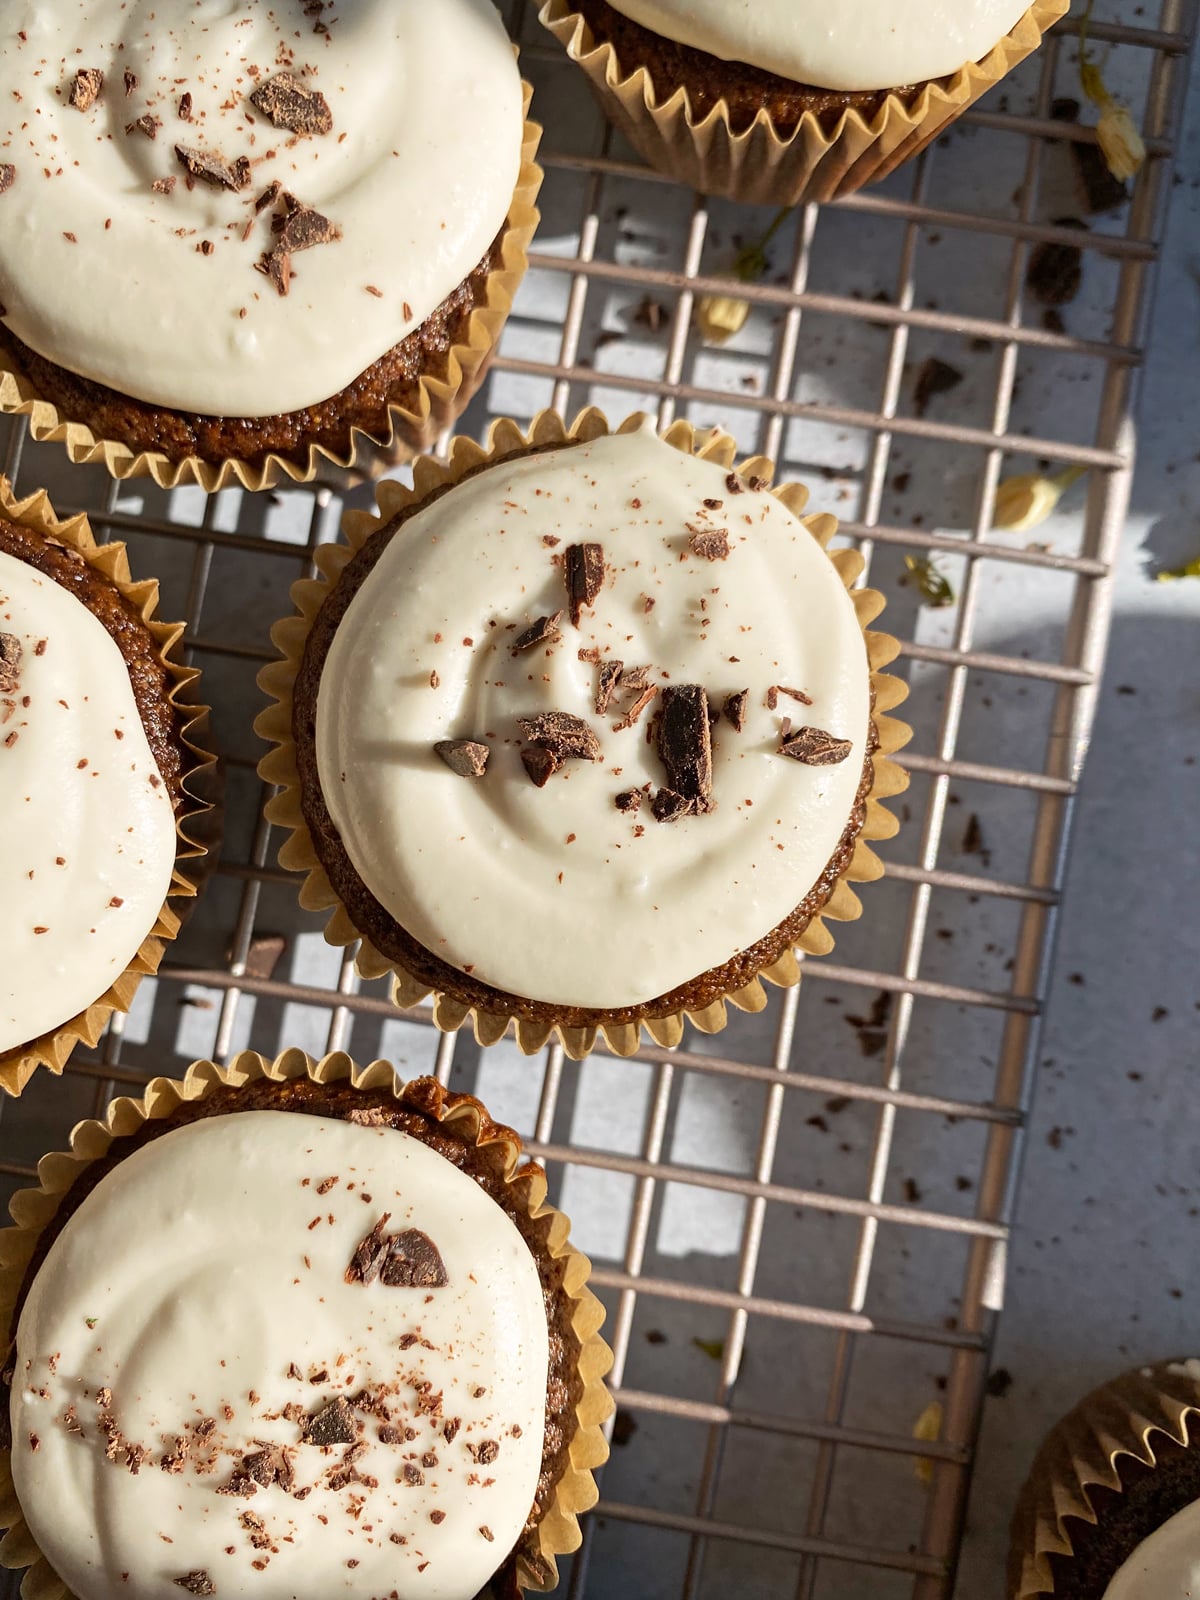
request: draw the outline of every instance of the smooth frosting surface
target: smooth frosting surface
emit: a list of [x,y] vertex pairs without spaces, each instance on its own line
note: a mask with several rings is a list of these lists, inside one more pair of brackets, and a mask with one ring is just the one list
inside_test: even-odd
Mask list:
[[[767,492],[729,490],[724,468],[688,457],[645,430],[515,460],[468,479],[405,523],[351,601],[330,647],[318,693],[316,739],[321,790],[355,869],[407,931],[448,963],[498,988],[548,1003],[613,1008],[649,1000],[723,962],[766,935],[808,895],[837,847],[861,781],[869,726],[869,676],[862,630],[837,572],[803,524]],[[714,729],[712,812],[656,822],[647,795],[636,813],[616,808],[621,792],[664,786],[664,764],[647,734],[666,689],[699,684],[717,712],[728,695],[750,689],[741,733],[724,721]],[[594,731],[603,760],[570,760],[539,789],[524,769],[519,719],[551,711],[577,716]],[[590,541],[604,549],[604,585],[575,628],[565,611],[564,549]],[[601,662],[645,667],[658,695],[631,728],[615,729],[636,696],[621,693],[603,716],[594,711]],[[782,723],[786,716],[849,742],[837,765],[807,766],[779,754]],[[432,749],[448,738],[485,741],[492,752],[483,778],[459,777]],[[563,611],[559,640],[514,655],[513,640],[539,617]],[[690,530],[728,533],[729,555],[709,561],[692,553]],[[783,695],[771,710],[767,691],[779,684],[803,691],[811,707]]]
[[1200,1600],[1200,1502],[1195,1502],[1173,1516],[1142,1542],[1114,1576],[1105,1591],[1103,1600]]
[[915,84],[954,73],[968,63],[980,60],[1009,32],[1028,8],[1029,0],[835,0],[684,0],[609,0],[615,10],[666,37],[728,60],[742,61],[800,83],[840,90],[873,90]]
[[[219,1116],[169,1132],[115,1166],[65,1227],[38,1273],[20,1318],[12,1406],[16,1493],[37,1542],[78,1600],[170,1600],[181,1577],[205,1575],[189,1592],[272,1600],[328,1595],[469,1600],[511,1551],[534,1502],[542,1449],[548,1358],[547,1325],[536,1265],[514,1224],[472,1179],[419,1141],[397,1131],[292,1113],[255,1111]],[[446,1282],[437,1288],[346,1280],[357,1245],[390,1212],[387,1233],[421,1230],[440,1254]],[[334,1403],[351,1421],[335,1445],[304,1441],[313,1418]],[[283,1475],[267,1472],[245,1459],[265,1450]]]
[[0,692],[0,902],[4,910],[3,961],[0,965],[0,1050],[24,1044],[65,1023],[100,997],[123,971],[153,926],[167,895],[176,855],[174,811],[139,718],[126,662],[102,624],[73,595],[17,558],[0,551],[0,634],[16,640],[20,656],[14,673],[6,677],[1,663]]
[[[477,266],[503,225],[518,178],[522,132],[521,86],[511,46],[491,0],[326,0],[323,9],[299,0],[5,0],[0,33],[0,160],[14,171],[0,198],[0,302],[12,332],[47,359],[144,401],[206,414],[255,417],[304,408],[339,392],[417,326]],[[273,248],[272,217],[283,219],[283,199],[256,213],[256,203],[273,182],[328,220],[339,237],[294,253],[287,295],[256,267]],[[325,97],[329,131],[300,134],[275,125],[248,97],[284,71]],[[176,146],[250,166],[242,189],[188,178]],[[104,75],[99,94],[85,111],[69,103],[77,70],[94,68]]]

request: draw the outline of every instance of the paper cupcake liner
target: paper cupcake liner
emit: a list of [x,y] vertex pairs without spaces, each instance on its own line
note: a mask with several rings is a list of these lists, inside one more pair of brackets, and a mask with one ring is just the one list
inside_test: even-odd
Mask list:
[[[898,641],[868,628],[886,604],[879,592],[853,587],[865,564],[857,550],[827,550],[838,524],[829,514],[801,518],[828,556],[850,594],[867,643],[878,747],[872,757],[873,778],[864,822],[847,867],[797,943],[741,988],[700,1009],[583,1027],[527,1019],[471,1006],[452,995],[434,991],[364,937],[341,904],[318,857],[302,812],[300,782],[292,731],[294,689],[309,632],[321,606],[351,559],[371,535],[403,510],[483,466],[532,447],[545,448],[638,430],[646,418],[636,413],[613,430],[602,413],[590,407],[569,427],[553,410],[539,413],[527,434],[508,418],[493,423],[486,448],[465,437],[454,438],[447,462],[421,457],[415,464],[412,489],[388,480],[377,485],[378,514],[350,511],[343,520],[345,543],[321,545],[314,557],[320,576],[295,583],[290,594],[298,613],[274,626],[271,637],[282,658],[261,670],[258,683],[274,703],[255,720],[256,732],[275,747],[259,764],[260,776],[280,790],[265,808],[269,820],[288,832],[278,858],[285,868],[305,874],[299,897],[305,909],[331,912],[324,935],[336,947],[361,941],[356,959],[359,973],[368,980],[391,974],[394,1003],[408,1009],[433,995],[433,1019],[442,1031],[456,1031],[469,1020],[480,1045],[496,1043],[513,1023],[521,1052],[534,1055],[556,1034],[573,1060],[587,1056],[601,1033],[612,1052],[627,1057],[639,1049],[642,1029],[660,1046],[673,1047],[682,1039],[685,1017],[704,1033],[716,1033],[727,1025],[727,1006],[758,1013],[768,1004],[763,982],[785,988],[801,981],[795,949],[814,955],[827,954],[835,943],[824,922],[854,920],[862,906],[849,884],[877,880],[885,869],[869,843],[893,837],[899,824],[882,802],[908,788],[908,774],[890,758],[912,737],[910,728],[888,714],[907,697],[907,684],[881,670],[899,654]],[[733,469],[736,441],[717,429],[699,433],[686,421],[675,421],[662,437],[676,448]],[[771,491],[796,515],[801,517],[809,491],[791,482]],[[770,483],[776,468],[766,457],[745,460],[737,470]]]
[[1163,1363],[1133,1370],[1096,1389],[1054,1427],[1041,1446],[1014,1513],[1008,1568],[1008,1600],[1033,1600],[1057,1593],[1049,1556],[1070,1560],[1074,1554],[1070,1523],[1097,1524],[1091,1493],[1096,1487],[1122,1494],[1121,1460],[1152,1468],[1165,1448],[1194,1446],[1200,1439],[1200,1364],[1193,1360]]
[[[271,1061],[249,1050],[236,1056],[225,1069],[208,1060],[192,1064],[182,1079],[152,1078],[140,1099],[120,1097],[111,1102],[104,1120],[82,1120],[71,1133],[70,1151],[46,1155],[38,1164],[39,1188],[16,1192],[9,1205],[15,1226],[0,1231],[0,1326],[9,1340],[20,1289],[42,1231],[54,1216],[64,1195],[85,1168],[104,1157],[115,1139],[135,1133],[145,1122],[166,1119],[183,1103],[201,1100],[220,1087],[240,1088],[263,1078],[279,1082],[305,1077],[318,1084],[349,1082],[359,1090],[390,1089],[397,1098],[446,1125],[456,1125],[480,1149],[499,1144],[505,1148],[505,1181],[531,1219],[550,1218],[546,1247],[552,1259],[563,1264],[563,1289],[572,1306],[571,1326],[580,1347],[578,1369],[583,1387],[576,1409],[577,1427],[569,1448],[569,1460],[537,1529],[536,1549],[515,1554],[515,1592],[548,1593],[558,1581],[556,1558],[580,1547],[579,1519],[599,1498],[593,1474],[609,1455],[603,1427],[614,1406],[604,1382],[613,1355],[598,1333],[606,1312],[588,1286],[590,1261],[569,1243],[569,1220],[546,1202],[547,1182],[542,1167],[522,1157],[521,1140],[511,1129],[493,1122],[478,1099],[450,1092],[428,1077],[400,1087],[391,1063],[379,1060],[361,1068],[340,1051],[318,1062],[294,1048]],[[24,1600],[73,1600],[68,1590],[38,1547],[26,1524],[13,1484],[7,1453],[0,1455],[0,1526],[8,1529],[0,1544],[0,1567],[27,1570],[20,1589]]]
[[208,493],[234,486],[257,492],[283,483],[304,484],[327,474],[356,470],[360,476],[371,476],[406,457],[406,451],[425,449],[462,413],[485,376],[527,265],[527,251],[540,218],[536,202],[543,174],[535,159],[542,128],[528,118],[532,89],[523,82],[524,129],[519,177],[499,247],[499,264],[486,276],[486,301],[471,311],[465,340],[453,345],[447,354],[444,374],[422,374],[416,409],[389,406],[389,430],[382,439],[355,427],[348,454],[314,443],[309,446],[307,461],[302,464],[270,452],[261,462],[230,458],[215,462],[192,455],[176,462],[157,452],[136,453],[120,440],[99,438],[87,424],[66,419],[55,405],[39,396],[32,381],[13,366],[0,341],[0,412],[29,415],[32,437],[39,442],[63,442],[73,464],[102,463],[115,480],[150,477],[161,489],[196,483]]
[[86,1010],[30,1043],[0,1053],[0,1090],[17,1097],[39,1065],[60,1075],[75,1045],[95,1046],[112,1013],[127,1011],[142,977],[158,970],[166,945],[178,935],[184,907],[194,900],[219,849],[221,789],[216,756],[210,751],[209,708],[196,700],[200,672],[181,661],[184,623],[167,623],[155,618],[159,596],[157,579],[133,581],[123,543],[97,544],[84,514],[60,522],[45,491],[40,490],[20,502],[13,500],[8,482],[0,476],[0,514],[9,521],[44,534],[77,551],[134,606],[150,634],[173,683],[168,699],[179,715],[179,736],[188,760],[182,775],[184,802],[176,817],[177,850],[168,899],[131,962],[108,990]]
[[587,75],[605,113],[652,167],[702,192],[754,203],[784,206],[847,195],[883,177],[920,150],[1039,46],[1045,32],[1068,11],[1070,0],[1036,0],[1011,32],[980,61],[966,65],[955,74],[926,83],[913,100],[892,93],[869,120],[852,107],[842,113],[830,133],[816,113],[806,112],[793,134],[782,138],[764,109],[743,132],[734,132],[728,103],[722,100],[698,119],[684,86],[660,103],[649,72],[641,65],[623,74],[612,45],[598,44],[587,22],[568,0],[545,0],[539,18]]

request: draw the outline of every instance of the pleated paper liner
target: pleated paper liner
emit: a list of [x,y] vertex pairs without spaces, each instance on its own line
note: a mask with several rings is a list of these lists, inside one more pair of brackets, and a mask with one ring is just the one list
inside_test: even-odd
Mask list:
[[[613,1407],[604,1381],[613,1357],[599,1333],[605,1308],[587,1286],[591,1263],[570,1244],[568,1219],[546,1203],[547,1183],[542,1167],[522,1159],[521,1139],[511,1129],[494,1123],[481,1103],[469,1095],[450,1093],[430,1078],[400,1086],[391,1063],[379,1060],[360,1068],[343,1052],[316,1061],[294,1048],[271,1061],[249,1050],[236,1056],[226,1069],[206,1060],[190,1066],[182,1080],[152,1078],[140,1099],[121,1097],[111,1102],[104,1121],[84,1120],[72,1132],[69,1151],[45,1155],[38,1165],[39,1188],[16,1192],[9,1205],[15,1226],[0,1231],[0,1324],[9,1342],[14,1335],[13,1316],[24,1277],[43,1229],[55,1215],[62,1198],[85,1168],[105,1156],[114,1139],[135,1133],[145,1122],[168,1119],[182,1103],[201,1100],[222,1086],[236,1089],[264,1078],[278,1082],[307,1077],[318,1084],[350,1082],[357,1090],[389,1090],[401,1101],[460,1131],[477,1147],[505,1146],[505,1179],[531,1219],[549,1218],[546,1247],[551,1258],[563,1264],[563,1291],[572,1304],[571,1326],[579,1345],[578,1370],[583,1385],[568,1462],[530,1547],[515,1555],[516,1592],[546,1593],[557,1584],[556,1558],[580,1547],[579,1518],[597,1502],[593,1473],[609,1454],[602,1427]],[[68,1590],[38,1548],[26,1524],[14,1490],[7,1453],[0,1455],[0,1526],[9,1529],[0,1543],[0,1567],[27,1570],[20,1589],[24,1600],[72,1600]]]
[[28,415],[34,440],[64,443],[71,461],[79,465],[102,462],[114,479],[151,478],[162,489],[195,483],[209,493],[235,485],[253,491],[327,478],[338,482],[341,472],[369,477],[407,457],[411,451],[430,448],[439,434],[462,413],[484,378],[527,266],[527,251],[540,218],[536,202],[543,174],[535,159],[542,128],[528,118],[532,89],[523,83],[525,120],[519,177],[499,247],[500,262],[486,278],[484,300],[471,311],[465,340],[451,346],[437,372],[420,375],[418,401],[412,409],[390,405],[388,433],[380,438],[356,427],[346,454],[313,442],[303,463],[272,453],[259,460],[232,458],[214,461],[192,455],[175,462],[162,453],[136,452],[118,439],[99,438],[89,426],[64,416],[55,405],[38,395],[35,384],[18,366],[0,334],[0,412]]
[[1008,1568],[1008,1600],[1035,1600],[1063,1592],[1055,1586],[1055,1571],[1061,1581],[1076,1555],[1071,1531],[1078,1537],[1080,1525],[1096,1525],[1098,1520],[1092,1497],[1097,1489],[1122,1494],[1131,1471],[1154,1468],[1164,1454],[1200,1445],[1200,1363],[1181,1360],[1133,1370],[1094,1390],[1050,1431],[1039,1451],[1014,1513]]
[[[455,438],[446,464],[424,456],[415,463],[413,489],[388,480],[377,485],[378,514],[348,511],[343,524],[346,543],[321,545],[315,559],[321,575],[295,583],[290,594],[298,613],[276,624],[271,636],[282,659],[263,668],[258,682],[273,702],[255,721],[258,733],[275,747],[259,764],[260,776],[280,789],[265,814],[289,834],[279,853],[283,867],[306,875],[299,891],[305,909],[330,912],[324,937],[336,947],[361,941],[356,959],[360,974],[368,980],[391,974],[394,1003],[407,1009],[434,995],[433,1018],[442,1031],[456,1031],[469,1020],[481,1045],[496,1043],[514,1022],[517,1043],[524,1054],[536,1054],[556,1034],[572,1059],[587,1056],[601,1033],[611,1051],[627,1057],[638,1050],[642,1028],[656,1044],[672,1048],[682,1039],[685,1017],[706,1034],[726,1027],[728,1005],[746,1012],[760,1012],[768,1003],[763,983],[784,987],[800,982],[800,964],[791,948],[739,989],[701,1009],[581,1027],[524,1018],[472,1006],[452,994],[436,992],[372,945],[350,919],[318,858],[302,812],[300,782],[292,731],[294,687],[309,633],[322,604],[356,551],[395,515],[482,466],[533,448],[549,448],[637,430],[646,419],[635,413],[613,430],[598,409],[584,410],[569,428],[554,411],[540,412],[526,435],[511,419],[494,423],[485,448],[465,437]],[[828,555],[851,595],[866,638],[878,741],[865,820],[848,865],[821,911],[813,917],[796,948],[808,955],[826,954],[835,943],[823,920],[854,920],[862,906],[849,884],[879,879],[884,867],[869,843],[893,837],[899,824],[882,802],[907,788],[907,774],[891,758],[912,736],[908,726],[888,714],[907,697],[907,685],[881,670],[899,654],[896,640],[868,629],[886,603],[878,592],[852,587],[864,568],[860,553],[843,548]],[[675,448],[732,469],[736,452],[735,440],[715,429],[699,435],[688,422],[676,421],[663,436]],[[824,549],[838,528],[835,517],[820,514],[802,520]],[[798,516],[809,496],[799,484],[784,484],[772,492]],[[773,462],[756,456],[737,470],[769,482],[775,471]]]
[[13,499],[8,481],[0,477],[0,514],[10,522],[35,530],[75,550],[134,606],[152,637],[173,684],[168,699],[179,715],[179,731],[187,762],[183,774],[184,804],[176,814],[177,852],[168,899],[128,967],[88,1009],[32,1042],[0,1053],[0,1090],[18,1096],[39,1065],[60,1075],[75,1045],[95,1046],[113,1011],[127,1012],[142,976],[156,972],[167,945],[180,931],[182,908],[170,902],[190,902],[201,891],[208,866],[218,853],[220,832],[220,788],[216,757],[209,748],[209,709],[197,701],[198,672],[182,661],[183,623],[166,623],[155,617],[159,599],[157,579],[133,581],[123,543],[97,544],[84,514],[60,522],[44,490],[18,502]]
[[928,82],[907,98],[892,93],[869,120],[857,109],[847,107],[830,130],[828,119],[807,111],[792,134],[782,138],[765,109],[746,130],[734,132],[728,102],[720,101],[701,119],[694,114],[686,89],[681,86],[661,103],[646,67],[620,63],[611,44],[597,42],[587,22],[568,0],[544,0],[539,18],[586,74],[605,113],[652,167],[702,192],[754,203],[786,206],[851,194],[886,175],[912,157],[1039,46],[1046,31],[1068,11],[1070,0],[1036,0],[1009,34],[978,63],[969,63],[953,75]]

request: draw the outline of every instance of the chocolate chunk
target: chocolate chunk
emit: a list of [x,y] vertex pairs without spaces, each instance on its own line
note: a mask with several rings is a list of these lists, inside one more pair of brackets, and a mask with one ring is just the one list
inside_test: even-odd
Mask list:
[[258,1486],[269,1487],[278,1482],[285,1491],[290,1491],[294,1483],[294,1470],[290,1455],[283,1447],[270,1446],[243,1457],[239,1473]]
[[0,693],[10,693],[18,687],[23,649],[18,637],[8,633],[0,633]]
[[131,96],[139,86],[140,82],[138,75],[129,69],[124,69],[123,78],[126,97]]
[[98,68],[86,68],[77,70],[72,84],[69,100],[70,106],[82,112],[90,110],[100,93],[103,83],[103,73]]
[[729,695],[724,702],[723,711],[724,716],[736,732],[741,732],[745,724],[746,711],[750,689],[746,689]]
[[782,739],[779,753],[810,766],[840,765],[850,754],[853,747],[850,741],[837,739],[826,731],[810,727],[803,727],[793,732],[786,733]]
[[239,192],[249,185],[251,174],[250,161],[244,156],[238,157],[231,165],[215,152],[176,144],[174,153],[185,170],[190,188],[197,179],[212,186]]
[[347,1283],[358,1282],[368,1285],[378,1276],[388,1252],[388,1242],[385,1229],[390,1217],[390,1212],[385,1212],[369,1233],[361,1240],[355,1250],[345,1275]]
[[660,788],[654,796],[651,809],[655,820],[662,822],[674,822],[686,816],[693,814],[695,809],[695,802],[684,797],[676,792],[666,788]]
[[[1083,264],[1082,249],[1076,246],[1053,242],[1042,242],[1031,253],[1026,278],[1026,287],[1031,296],[1043,305],[1060,306],[1071,302],[1078,296],[1082,284]],[[1086,224],[1077,218],[1063,217],[1055,219],[1054,226],[1086,231]]]
[[726,560],[730,553],[730,547],[727,529],[695,529],[689,524],[689,546],[693,554],[709,561]]
[[193,98],[190,92],[185,92],[180,98],[177,109],[179,118],[188,123],[192,120]]
[[343,1395],[337,1398],[306,1419],[302,1435],[304,1443],[325,1447],[356,1442],[358,1435],[352,1409]]
[[556,639],[561,635],[559,626],[563,613],[557,610],[553,615],[539,617],[534,623],[518,636],[511,646],[511,652],[515,655],[539,645]]
[[16,172],[15,166],[11,163],[0,163],[0,193],[5,192],[11,188],[15,180]]
[[135,122],[126,126],[126,133],[137,131],[152,139],[156,138],[158,132],[162,125],[161,119],[148,113],[138,118]]
[[658,752],[666,773],[668,788],[688,801],[703,802],[710,798],[712,790],[712,755],[707,693],[702,686],[694,685],[669,686],[664,692],[657,738]]
[[744,492],[745,487],[737,473],[731,472],[726,477],[725,482],[727,491],[731,494],[739,494]]
[[404,1482],[410,1486],[421,1486],[425,1483],[424,1475],[414,1463],[409,1462],[404,1464],[403,1471]]
[[597,737],[590,725],[580,718],[566,712],[547,712],[528,718],[519,718],[518,723],[524,738],[552,753],[560,762],[570,760],[601,761],[603,757]]
[[500,1452],[499,1442],[487,1438],[476,1445],[468,1445],[468,1449],[475,1462],[480,1465],[489,1465],[496,1461]]
[[436,1246],[427,1234],[417,1229],[407,1229],[393,1236],[389,1241],[389,1252],[381,1271],[381,1281],[388,1287],[441,1288],[449,1282],[443,1260]]
[[[613,724],[613,731],[624,731],[635,725],[642,713],[659,692],[656,686],[648,686],[639,696],[624,716],[618,722]],[[623,686],[629,688],[629,679],[627,674]]]
[[649,681],[651,669],[649,666],[640,666],[622,671],[620,686],[622,693],[629,692],[639,693],[649,687]]
[[522,749],[521,756],[524,767],[535,786],[543,788],[549,780],[561,767],[563,763],[551,750],[539,747]]
[[481,742],[469,740],[444,740],[435,744],[434,751],[453,773],[463,777],[481,778],[486,771],[490,754],[490,747]]
[[621,681],[624,663],[619,660],[610,660],[601,664],[594,705],[597,714],[602,715],[606,713]]
[[258,87],[250,96],[250,103],[277,127],[300,135],[326,135],[332,130],[333,120],[329,105],[323,95],[289,72],[281,72]]
[[579,627],[583,607],[592,607],[602,588],[604,575],[604,553],[602,545],[595,543],[569,545],[564,553],[563,567],[571,621],[574,626]]
[[202,1569],[197,1569],[173,1580],[175,1585],[194,1595],[201,1596],[211,1596],[216,1594],[216,1588],[207,1572]]
[[642,791],[638,789],[631,789],[618,794],[615,798],[615,804],[617,809],[625,813],[637,813],[640,809],[643,797]]
[[264,254],[256,264],[256,269],[264,273],[274,285],[279,295],[285,297],[289,293],[291,277],[291,257],[287,252],[275,250]]
[[337,240],[341,231],[324,215],[312,208],[295,201],[294,197],[284,195],[288,208],[284,215],[275,219],[273,227],[278,236],[277,249],[293,254],[319,245]]
[[963,372],[936,357],[930,357],[923,362],[917,373],[914,391],[914,412],[917,417],[924,417],[931,400],[936,396],[954,389],[963,382]]
[[274,180],[258,197],[254,203],[254,209],[256,216],[277,202],[282,192],[282,185],[278,180]]

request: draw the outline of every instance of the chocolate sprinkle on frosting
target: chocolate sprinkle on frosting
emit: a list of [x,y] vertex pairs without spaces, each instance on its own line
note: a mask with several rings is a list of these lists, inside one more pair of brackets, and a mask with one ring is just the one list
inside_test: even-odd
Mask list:
[[564,575],[572,624],[578,628],[584,607],[593,605],[602,588],[604,575],[604,553],[602,545],[595,543],[569,545],[564,553]]
[[729,695],[724,702],[723,714],[735,731],[740,733],[744,729],[746,715],[746,711],[750,690],[746,689]]
[[443,740],[434,745],[435,752],[452,772],[463,777],[480,778],[485,774],[490,754],[490,747],[482,742],[470,740]]
[[689,525],[690,538],[689,545],[692,552],[697,556],[709,561],[726,560],[730,553],[730,547],[727,529],[694,529]]
[[8,633],[0,633],[0,693],[10,693],[18,687],[23,649],[18,637]]
[[199,1596],[211,1596],[216,1594],[216,1588],[207,1572],[202,1569],[197,1569],[173,1580],[174,1584],[191,1594]]
[[274,126],[300,135],[326,135],[332,130],[333,120],[329,105],[323,95],[289,72],[281,72],[258,87],[250,97],[251,104],[271,121]]
[[838,765],[851,754],[852,746],[850,741],[837,739],[826,731],[810,727],[803,727],[793,732],[784,733],[779,753],[809,766]]
[[239,192],[249,185],[251,174],[251,164],[245,156],[238,157],[231,165],[214,152],[176,144],[175,155],[187,173],[189,188],[198,180],[218,188]]
[[100,93],[104,80],[102,70],[95,68],[83,68],[76,72],[70,92],[69,103],[71,107],[84,113],[90,110]]
[[511,652],[515,655],[544,643],[550,642],[560,637],[560,625],[563,611],[557,611],[551,615],[539,617],[534,623],[518,636],[511,646]]
[[560,762],[568,760],[600,761],[604,758],[594,730],[582,719],[566,712],[549,712],[518,720],[522,734],[528,741],[552,753]]
[[712,757],[708,697],[703,687],[698,685],[669,686],[663,693],[662,709],[658,727],[658,752],[666,773],[668,789],[707,810],[712,791]]
[[343,1395],[337,1398],[309,1417],[305,1423],[302,1436],[305,1443],[323,1447],[356,1443],[358,1435],[352,1409]]

